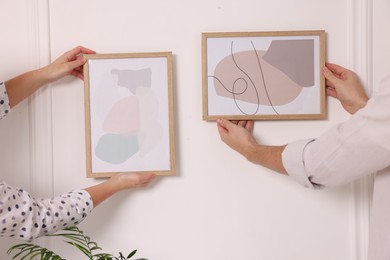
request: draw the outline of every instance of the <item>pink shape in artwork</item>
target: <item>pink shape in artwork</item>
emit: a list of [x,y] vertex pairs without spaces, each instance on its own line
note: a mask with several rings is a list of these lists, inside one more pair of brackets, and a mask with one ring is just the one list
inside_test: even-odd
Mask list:
[[137,133],[139,129],[139,109],[138,100],[136,96],[128,96],[116,102],[111,109],[104,120],[102,128],[104,132],[120,134]]
[[255,51],[243,51],[224,57],[217,65],[214,74],[214,84],[217,95],[244,101],[255,104],[268,105],[284,105],[290,103],[299,95],[303,88],[281,71],[263,60],[264,51],[257,50]]

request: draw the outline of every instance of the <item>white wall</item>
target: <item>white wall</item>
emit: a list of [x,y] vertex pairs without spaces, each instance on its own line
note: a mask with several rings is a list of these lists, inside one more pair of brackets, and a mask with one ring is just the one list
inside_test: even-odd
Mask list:
[[387,76],[390,74],[388,64],[389,64],[390,56],[389,45],[390,47],[390,33],[384,29],[386,25],[390,23],[390,17],[387,11],[390,10],[390,2],[385,0],[375,0],[373,12],[373,22],[374,24],[373,29],[373,33],[375,37],[373,39],[373,57],[374,61],[373,66],[374,88],[378,87],[382,78]]
[[[327,31],[327,57],[329,61],[352,67],[359,65],[352,56],[366,49],[358,45],[356,52],[349,50],[356,33],[352,22],[361,18],[355,7],[370,1],[334,0],[295,0],[256,0],[208,0],[186,1],[175,0],[115,1],[91,0],[46,1],[19,0],[0,4],[0,19],[10,20],[15,26],[14,31],[8,30],[6,35],[10,38],[21,37],[23,40],[8,42],[8,50],[1,49],[1,60],[10,62],[0,71],[2,77],[8,77],[45,61],[48,55],[54,58],[76,45],[84,45],[100,53],[172,51],[174,55],[174,75],[177,175],[161,177],[149,188],[121,193],[98,207],[80,227],[106,250],[112,252],[128,252],[136,247],[139,251],[138,256],[157,260],[208,259],[225,260],[246,259],[363,259],[355,241],[366,239],[356,227],[365,224],[365,216],[360,216],[355,209],[361,201],[352,185],[320,191],[306,190],[288,178],[251,164],[220,141],[215,124],[202,121],[201,62],[201,33],[215,31],[254,31],[322,29]],[[84,122],[83,105],[83,83],[78,80],[65,79],[44,90],[27,105],[20,106],[21,115],[0,122],[0,132],[13,134],[0,142],[12,143],[14,160],[6,166],[2,177],[16,185],[32,188],[38,195],[56,194],[101,182],[85,178]],[[281,144],[301,138],[315,137],[330,126],[348,117],[336,101],[329,100],[328,119],[320,121],[300,121],[256,122],[255,136],[266,143]],[[27,150],[38,152],[32,180],[26,179],[24,173],[31,171],[28,161],[21,165],[18,158],[30,159]],[[75,259],[79,257],[61,243],[43,242],[58,249],[66,259]],[[4,252],[12,242],[2,243],[0,247],[0,258],[5,259]],[[24,11],[36,14],[22,18],[10,14]],[[22,38],[32,34],[42,44],[32,43]],[[26,56],[32,56],[35,64],[23,67],[20,63],[27,62]],[[13,130],[21,125],[23,130],[20,134]],[[28,128],[23,126],[29,118],[31,122]],[[19,177],[11,177],[10,172],[17,172]],[[31,19],[35,20],[35,27],[29,26]],[[24,47],[29,49],[23,55],[20,49]],[[17,61],[11,53],[21,56]],[[30,134],[33,140],[28,146]]]

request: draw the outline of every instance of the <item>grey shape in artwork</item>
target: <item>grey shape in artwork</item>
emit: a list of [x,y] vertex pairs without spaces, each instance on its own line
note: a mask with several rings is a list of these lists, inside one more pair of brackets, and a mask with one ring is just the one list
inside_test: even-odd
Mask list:
[[136,88],[140,86],[145,87],[151,87],[151,76],[152,72],[150,68],[144,68],[146,69],[135,70],[131,70],[113,69],[110,74],[118,75],[118,81],[117,83],[118,85],[129,89],[131,93],[135,95],[136,93]]
[[314,40],[309,39],[299,40],[273,40],[269,48],[263,57],[263,60],[267,62],[281,71],[297,84],[303,87],[310,87],[314,85]]

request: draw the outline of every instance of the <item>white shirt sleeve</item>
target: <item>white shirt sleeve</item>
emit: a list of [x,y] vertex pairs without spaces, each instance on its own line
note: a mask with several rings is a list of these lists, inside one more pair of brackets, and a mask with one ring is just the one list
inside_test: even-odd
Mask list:
[[5,237],[14,237],[21,240],[25,240],[29,241],[35,238],[53,233],[66,227],[78,225],[93,209],[93,202],[88,192],[84,190],[76,190],[51,199],[36,199],[31,197],[27,192],[22,189],[16,188],[9,185],[4,182],[0,181],[0,236]]
[[4,118],[9,112],[10,110],[9,101],[5,86],[6,85],[2,82],[0,82],[0,119]]
[[366,175],[382,169],[390,165],[390,78],[387,78],[380,88],[379,92],[370,99],[365,107],[356,113],[348,120],[331,128],[315,140],[304,140],[288,144],[285,149],[282,155],[283,165],[290,176],[300,183],[307,187],[315,188],[323,186],[336,186],[345,184]]
[[298,141],[288,144],[282,154],[282,160],[285,168],[290,176],[296,181],[303,186],[309,188],[321,188],[321,185],[315,184],[310,181],[310,176],[308,176],[305,167],[304,155],[306,146],[316,140],[310,139],[306,140],[302,140]]

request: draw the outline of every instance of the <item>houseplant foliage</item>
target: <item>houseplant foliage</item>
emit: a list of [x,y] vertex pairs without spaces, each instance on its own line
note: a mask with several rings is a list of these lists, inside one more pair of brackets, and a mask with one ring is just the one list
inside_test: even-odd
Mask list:
[[[58,237],[62,237],[66,243],[71,245],[82,252],[88,259],[93,260],[124,260],[128,259],[139,260],[148,260],[144,258],[133,259],[137,251],[138,250],[134,250],[126,256],[119,252],[119,256],[115,256],[109,253],[102,253],[102,247],[101,249],[95,241],[91,241],[90,237],[86,236],[79,228],[75,227],[68,227],[58,233],[53,234],[47,236]],[[7,252],[9,254],[14,254],[12,259],[22,259],[20,260],[29,259],[54,260],[65,260],[61,256],[54,252],[46,248],[30,243],[23,243],[12,246]]]

